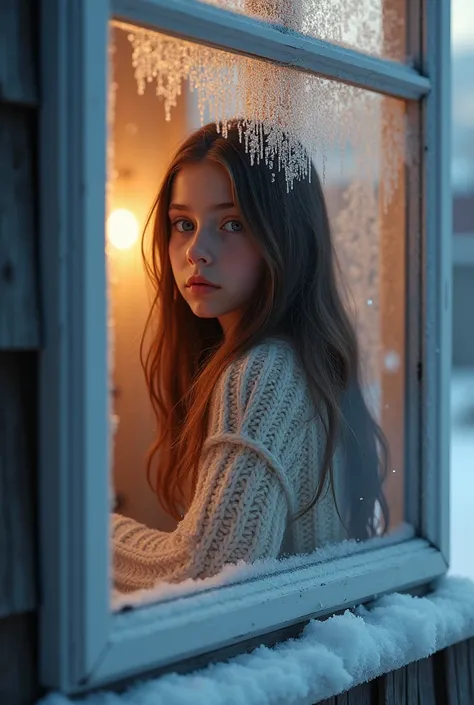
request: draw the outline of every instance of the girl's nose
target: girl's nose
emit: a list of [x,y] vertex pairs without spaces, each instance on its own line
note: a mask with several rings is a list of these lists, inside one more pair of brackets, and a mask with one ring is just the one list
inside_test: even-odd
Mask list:
[[187,258],[190,264],[196,264],[200,262],[206,265],[212,263],[212,256],[208,240],[210,240],[202,230],[197,230],[187,250]]

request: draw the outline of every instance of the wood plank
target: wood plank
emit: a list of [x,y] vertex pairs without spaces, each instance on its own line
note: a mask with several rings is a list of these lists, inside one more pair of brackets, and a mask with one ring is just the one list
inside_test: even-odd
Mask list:
[[37,25],[37,3],[32,0],[2,0],[0,7],[0,103],[4,102],[14,104],[33,105],[37,104],[37,85],[35,56],[37,52],[37,40],[34,29]]
[[470,672],[470,645],[468,640],[454,645],[446,650],[446,681],[448,696],[448,701],[447,705],[463,705],[474,702],[474,691],[472,688],[472,680]]
[[418,703],[418,705],[437,705],[437,695],[435,687],[434,672],[434,658],[428,658],[419,661],[415,664],[417,669],[418,675],[416,686],[417,690],[418,700],[413,701]]
[[[407,703],[413,703],[418,705],[418,680],[419,676],[418,667],[418,662],[414,662],[407,665],[404,670],[406,675],[405,680],[405,697]],[[430,705],[436,705],[434,702]]]
[[35,469],[36,465],[35,420],[36,392],[36,355],[32,353],[0,353],[0,584],[0,617],[32,610],[36,605],[34,504],[36,495]]
[[376,681],[368,683],[364,683],[337,697],[337,705],[372,705],[374,701],[374,689],[377,685]]
[[374,693],[377,689],[378,679],[369,683],[364,683],[357,686],[350,690],[333,697],[320,702],[316,705],[372,705],[375,703],[374,698]]
[[383,697],[380,697],[379,701],[381,705],[408,705],[407,696],[407,668],[402,668],[385,675],[382,683]]
[[[474,638],[471,638],[468,642],[468,663],[467,667],[468,671],[471,693],[474,693]],[[474,694],[473,698],[474,700]]]
[[457,684],[456,680],[457,674],[454,651],[453,651],[452,647],[443,652],[444,661],[443,664],[443,673],[446,690],[447,699],[446,700],[446,705],[463,705],[459,701]]
[[336,696],[314,703],[314,705],[379,705],[379,700],[377,699],[377,695],[382,678],[378,678],[367,683],[362,683],[355,687]]
[[459,652],[456,661],[457,678],[459,697],[460,701],[464,703],[470,703],[474,702],[474,692],[471,687],[470,658],[469,659],[470,654],[469,641],[464,641],[452,647]]
[[34,116],[27,111],[0,106],[0,216],[0,302],[0,349],[34,349],[39,347],[40,340],[38,284],[36,246],[34,135]]
[[356,687],[335,697],[321,701],[316,705],[466,705],[474,702],[474,638],[434,654],[432,657],[411,663],[405,667],[382,676],[370,682]]
[[0,621],[0,704],[5,705],[33,705],[41,695],[38,681],[36,645],[37,641],[36,628],[36,617],[32,612],[20,615],[9,617]]

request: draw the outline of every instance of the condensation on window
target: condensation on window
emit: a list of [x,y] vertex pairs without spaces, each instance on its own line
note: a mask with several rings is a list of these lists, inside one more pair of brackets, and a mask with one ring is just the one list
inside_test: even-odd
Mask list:
[[344,46],[350,47],[366,53],[398,61],[404,61],[408,59],[406,55],[406,23],[405,19],[406,0],[199,0],[202,2],[220,7],[224,9],[268,22],[310,36]]

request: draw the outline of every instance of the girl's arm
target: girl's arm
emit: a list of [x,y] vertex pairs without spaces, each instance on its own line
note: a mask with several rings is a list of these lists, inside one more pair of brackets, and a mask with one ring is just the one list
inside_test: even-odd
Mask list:
[[[226,411],[210,430],[212,435],[205,442],[199,468],[197,489],[189,510],[174,532],[166,533],[149,529],[131,519],[114,514],[112,520],[112,533],[116,589],[124,592],[151,587],[158,581],[178,582],[188,578],[209,577],[219,572],[225,564],[278,556],[284,535],[288,513],[292,504],[292,490],[288,481],[288,469],[283,466],[280,460],[285,439],[284,429],[294,425],[295,407],[294,380],[287,350],[279,351],[285,359],[267,351],[265,357],[254,353],[254,359],[245,361],[245,379],[249,380],[236,396],[235,376],[240,370],[230,369],[220,387],[219,398]],[[291,382],[293,387],[285,388]]]
[[178,582],[188,578],[201,578],[217,574],[226,563],[234,563],[241,559],[249,563],[259,558],[278,555],[284,532],[287,513],[287,502],[279,481],[265,461],[244,446],[222,444],[214,447],[205,454],[199,471],[207,476],[185,517],[174,532],[167,533],[149,529],[128,518],[113,515],[113,545],[116,588],[124,592],[153,586],[158,580]]

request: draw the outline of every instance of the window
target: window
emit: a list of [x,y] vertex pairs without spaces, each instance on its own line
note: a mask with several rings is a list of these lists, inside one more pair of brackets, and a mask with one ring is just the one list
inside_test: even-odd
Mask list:
[[[262,13],[263,3],[144,0],[85,0],[72,4],[62,0],[48,0],[42,15],[44,91],[42,130],[42,247],[46,341],[41,370],[42,647],[43,682],[73,693],[134,676],[368,600],[376,594],[428,583],[448,566],[448,412],[450,272],[449,262],[448,103],[449,38],[448,3],[406,11],[403,0],[361,3],[360,32],[334,34],[334,25],[309,21],[308,1],[289,17],[276,1]],[[288,86],[286,102],[295,104],[306,142],[317,158],[343,276],[349,285],[366,370],[364,392],[389,441],[393,459],[384,489],[390,509],[389,535],[353,545],[337,545],[328,552],[285,558],[268,568],[252,567],[241,580],[230,579],[188,590],[141,596],[140,608],[116,612],[125,601],[111,601],[109,529],[110,483],[108,468],[113,467],[115,485],[120,473],[118,458],[132,457],[148,442],[146,424],[138,430],[130,408],[146,416],[144,396],[129,380],[135,371],[126,365],[141,328],[144,296],[142,282],[134,279],[125,239],[141,228],[164,166],[151,163],[150,154],[166,163],[170,147],[199,125],[199,113],[239,99],[244,84],[246,106],[255,109],[270,84]],[[169,124],[152,87],[139,97],[135,78],[154,79],[158,63],[171,117]],[[133,397],[114,400],[109,392],[118,382]],[[158,127],[153,134],[143,116],[153,114]],[[127,511],[144,521],[143,504]],[[322,129],[307,118],[317,111]],[[116,282],[135,282],[129,293]],[[111,431],[114,414],[120,417],[114,437]],[[341,20],[349,17],[346,5],[340,4]],[[223,84],[238,88],[217,94]],[[107,244],[104,248],[104,224],[107,218]]]

